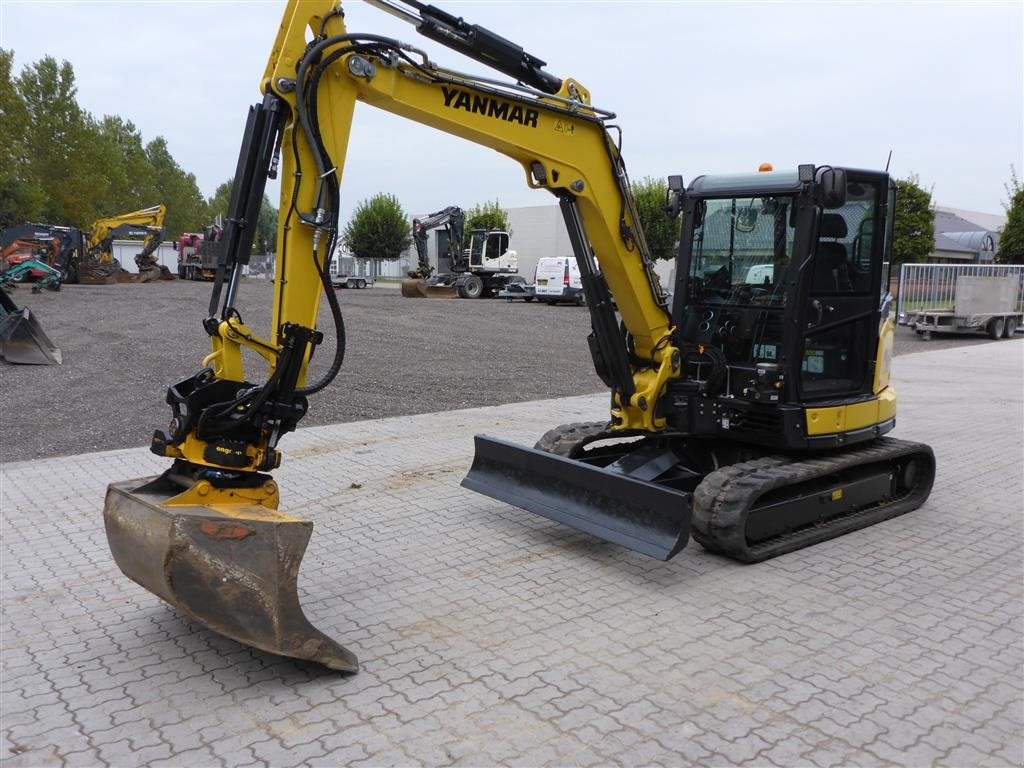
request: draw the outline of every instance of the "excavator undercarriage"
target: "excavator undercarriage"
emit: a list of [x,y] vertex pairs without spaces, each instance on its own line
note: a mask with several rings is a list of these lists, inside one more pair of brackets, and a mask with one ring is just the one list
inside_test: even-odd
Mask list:
[[633,438],[610,431],[606,422],[563,425],[546,433],[532,449],[477,435],[474,461],[463,486],[661,560],[673,558],[691,537],[707,549],[749,564],[816,544],[916,509],[928,497],[934,477],[935,459],[929,446],[883,437],[857,447],[805,456],[736,448],[734,444],[667,435]]

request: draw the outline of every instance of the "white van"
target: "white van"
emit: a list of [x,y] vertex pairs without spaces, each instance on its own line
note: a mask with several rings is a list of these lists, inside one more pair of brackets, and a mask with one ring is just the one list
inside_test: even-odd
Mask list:
[[567,256],[563,257],[548,257],[539,259],[534,278],[536,300],[552,304],[559,302],[572,302],[578,305],[585,303],[579,268],[575,257]]

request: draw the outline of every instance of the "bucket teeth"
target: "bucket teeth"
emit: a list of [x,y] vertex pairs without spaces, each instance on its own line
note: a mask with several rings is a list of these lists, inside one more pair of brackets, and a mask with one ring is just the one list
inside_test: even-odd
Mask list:
[[109,545],[117,565],[127,576],[193,620],[225,636],[273,654],[312,661],[343,672],[358,671],[356,656],[311,625],[300,607],[297,590],[298,571],[314,524],[278,513],[276,509],[242,498],[235,504],[218,504],[216,508],[187,503],[194,495],[182,501],[151,478],[114,484],[108,488],[103,516]]

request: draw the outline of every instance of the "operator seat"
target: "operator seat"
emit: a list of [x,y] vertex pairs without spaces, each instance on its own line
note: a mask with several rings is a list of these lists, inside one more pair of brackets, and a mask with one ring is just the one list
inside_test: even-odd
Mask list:
[[853,291],[847,267],[848,254],[845,245],[838,241],[847,236],[848,231],[845,219],[837,213],[827,213],[822,216],[819,231],[819,240],[817,246],[812,281],[812,290],[816,293],[841,293]]

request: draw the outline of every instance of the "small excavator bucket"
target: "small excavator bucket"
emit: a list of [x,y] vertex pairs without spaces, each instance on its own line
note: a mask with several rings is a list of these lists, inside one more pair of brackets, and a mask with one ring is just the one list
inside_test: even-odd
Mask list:
[[18,364],[49,365],[62,363],[62,354],[45,333],[36,319],[28,308],[19,309],[5,291],[0,287],[0,355],[8,362]]
[[403,297],[420,298],[433,298],[452,299],[457,297],[457,290],[454,285],[434,284],[428,280],[420,279],[406,279],[401,282],[401,292]]
[[103,285],[116,284],[118,281],[115,267],[110,264],[104,264],[96,262],[81,262],[78,267],[78,283],[86,285]]
[[657,559],[668,560],[684,548],[689,539],[693,495],[626,474],[621,467],[605,468],[478,434],[475,438],[475,456],[469,472],[462,482],[463,487],[554,520]]
[[277,655],[312,661],[346,673],[359,670],[355,655],[312,626],[300,607],[297,591],[297,575],[314,524],[277,512],[277,487],[270,479],[263,486],[227,491],[215,489],[203,479],[185,490],[171,478],[172,470],[158,477],[112,484],[108,488],[103,516],[110,550],[123,573],[191,619],[234,640]]

